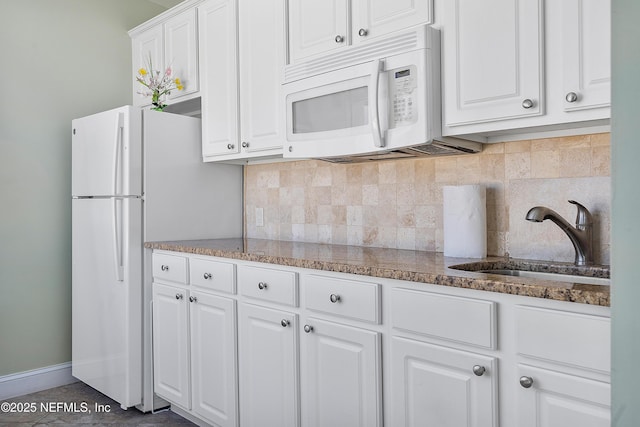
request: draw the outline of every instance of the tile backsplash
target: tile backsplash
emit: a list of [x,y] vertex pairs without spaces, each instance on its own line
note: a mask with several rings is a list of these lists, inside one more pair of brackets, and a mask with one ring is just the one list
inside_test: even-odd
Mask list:
[[[569,239],[557,226],[549,221],[534,224],[523,219],[529,207],[543,205],[555,210],[571,223],[575,221],[576,209],[566,201],[573,199],[585,205],[594,215],[595,262],[608,264],[610,249],[610,134],[598,134],[487,144],[480,154],[430,158],[421,158],[350,164],[336,164],[312,160],[249,165],[245,167],[245,237],[423,250],[443,252],[442,189],[443,185],[484,184],[487,192],[487,254],[501,256],[507,253],[514,257],[573,261],[574,251]],[[262,209],[264,225],[256,226],[256,211]]]

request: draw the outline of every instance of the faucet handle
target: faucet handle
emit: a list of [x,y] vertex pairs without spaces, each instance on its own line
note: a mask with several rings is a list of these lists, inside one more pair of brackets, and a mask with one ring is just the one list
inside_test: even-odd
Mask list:
[[583,229],[587,226],[590,226],[592,223],[592,215],[586,207],[579,203],[573,200],[568,200],[569,203],[576,205],[577,209],[576,224],[577,229]]

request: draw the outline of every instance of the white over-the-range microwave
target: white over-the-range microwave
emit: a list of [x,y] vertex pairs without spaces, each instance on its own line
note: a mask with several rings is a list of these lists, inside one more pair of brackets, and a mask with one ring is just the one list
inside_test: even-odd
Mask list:
[[441,136],[440,51],[439,31],[429,26],[422,26],[409,31],[397,34],[298,64],[288,65],[285,69],[283,86],[286,106],[286,132],[287,144],[284,151],[284,158],[317,158],[337,162],[348,162],[432,155],[471,153],[481,151],[481,143]]

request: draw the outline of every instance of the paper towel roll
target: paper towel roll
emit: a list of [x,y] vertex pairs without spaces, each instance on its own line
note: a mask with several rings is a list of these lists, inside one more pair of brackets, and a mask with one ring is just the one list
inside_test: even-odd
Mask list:
[[480,185],[463,185],[461,186],[443,186],[443,193],[444,255],[453,257],[482,258],[487,256],[486,233],[486,189]]

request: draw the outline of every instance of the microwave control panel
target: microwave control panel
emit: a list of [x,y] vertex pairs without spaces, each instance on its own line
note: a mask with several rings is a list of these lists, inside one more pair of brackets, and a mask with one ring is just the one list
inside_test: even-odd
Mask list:
[[390,128],[408,125],[414,123],[417,119],[417,114],[416,110],[417,106],[417,90],[416,67],[412,65],[387,71],[389,84],[389,98],[391,103],[390,114]]

